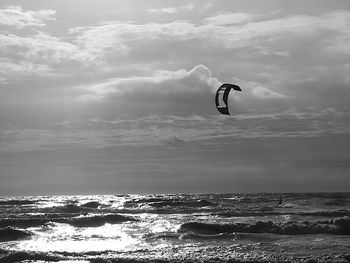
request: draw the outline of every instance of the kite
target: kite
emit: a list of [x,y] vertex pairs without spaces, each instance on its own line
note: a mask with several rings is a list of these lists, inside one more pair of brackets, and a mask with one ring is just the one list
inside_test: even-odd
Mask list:
[[[236,85],[232,84],[225,83],[219,87],[216,93],[215,100],[216,107],[220,113],[221,113],[225,115],[230,115],[229,109],[228,106],[228,97],[231,90],[232,89],[238,91],[242,91],[240,87]],[[221,97],[223,102],[224,103],[219,102],[221,101]]]

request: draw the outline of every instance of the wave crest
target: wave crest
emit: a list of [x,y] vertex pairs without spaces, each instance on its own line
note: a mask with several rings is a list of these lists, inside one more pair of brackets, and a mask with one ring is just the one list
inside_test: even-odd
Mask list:
[[248,233],[267,233],[287,235],[319,234],[329,234],[350,235],[350,217],[344,217],[344,218],[312,222],[308,221],[298,222],[300,221],[289,221],[285,223],[274,223],[271,221],[258,221],[253,224],[246,223],[224,224],[212,224],[196,222],[191,222],[183,224],[179,227],[178,233],[190,233],[210,235],[224,233],[233,233],[237,232]]
[[8,227],[0,229],[0,242],[3,242],[17,240],[24,239],[30,237],[32,234],[30,232],[10,227]]

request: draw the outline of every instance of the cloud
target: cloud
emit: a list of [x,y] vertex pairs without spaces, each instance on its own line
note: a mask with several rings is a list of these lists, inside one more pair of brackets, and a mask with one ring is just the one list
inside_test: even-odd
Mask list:
[[[263,75],[271,81],[275,79],[281,80],[285,76],[290,78],[291,74],[297,74],[296,78],[305,78],[308,73],[323,75],[320,68],[325,68],[334,62],[329,60],[322,62],[322,58],[326,58],[327,54],[341,58],[346,51],[350,37],[350,31],[346,26],[350,21],[350,12],[340,10],[315,16],[307,15],[297,15],[272,19],[267,16],[259,16],[246,13],[223,13],[204,18],[198,22],[180,20],[164,23],[151,23],[139,24],[128,21],[118,21],[102,22],[95,26],[71,28],[69,38],[60,38],[38,31],[31,35],[18,35],[10,33],[0,35],[0,53],[12,63],[22,63],[46,64],[48,68],[62,71],[67,67],[57,66],[77,63],[69,69],[75,70],[76,66],[85,67],[90,64],[99,65],[96,70],[114,71],[123,67],[134,68],[151,67],[163,68],[166,63],[177,63],[179,67],[188,67],[189,61],[199,59],[212,67],[217,67],[221,70],[227,70],[228,66],[234,66],[243,71],[238,74],[248,74],[249,69],[258,71],[254,75],[256,79]],[[48,10],[30,11],[24,11],[19,7],[3,9],[12,10],[32,16],[41,21],[54,18],[55,13]],[[293,69],[291,65],[296,65],[300,63],[310,64],[310,71]],[[194,7],[189,5],[177,7],[177,11],[182,9],[189,10]],[[219,65],[210,64],[216,59],[220,59]],[[293,60],[293,63],[282,63],[286,59]],[[281,74],[272,74],[274,67]],[[271,64],[270,69],[265,65],[267,61]],[[247,68],[238,65],[243,62]],[[314,65],[325,65],[317,68]],[[305,40],[310,43],[304,44]]]
[[[293,83],[300,83],[322,78],[336,82],[341,78],[345,82],[349,82],[349,70],[340,66],[347,63],[350,31],[346,26],[350,23],[350,12],[339,10],[316,15],[293,15],[282,17],[275,15],[258,15],[246,13],[224,13],[206,17],[196,22],[189,20],[178,20],[162,23],[139,23],[127,21],[114,21],[87,27],[80,27],[71,29],[71,36],[76,38],[75,43],[84,54],[94,62],[103,63],[108,72],[119,72],[134,71],[141,75],[148,75],[156,69],[165,69],[188,68],[196,64],[203,64],[226,78],[238,77],[250,81],[258,82],[273,92],[268,94],[260,89],[256,89],[256,95],[279,96],[275,93],[285,96],[296,97],[293,91],[288,90]],[[85,97],[92,99],[91,95]]]
[[[69,89],[59,87],[50,92],[46,90],[39,93],[27,94],[25,100],[15,104],[5,104],[0,111],[1,123],[19,125],[15,133],[10,133],[12,129],[4,128],[2,147],[6,149],[18,148],[23,149],[71,147],[108,147],[108,145],[133,144],[155,145],[175,137],[185,141],[204,140],[225,137],[249,138],[262,137],[308,137],[317,136],[327,133],[345,133],[350,132],[348,112],[342,111],[337,107],[325,109],[319,108],[310,108],[310,99],[301,100],[304,94],[285,95],[261,83],[234,78],[232,82],[241,86],[243,91],[230,94],[229,106],[232,116],[222,116],[217,112],[214,102],[214,93],[221,83],[213,74],[210,68],[203,65],[198,65],[188,70],[182,69],[174,71],[158,70],[148,76],[132,76],[107,79],[93,84],[79,85]],[[327,99],[326,94],[322,94],[314,99],[316,101]],[[15,118],[11,120],[12,112],[16,112]],[[40,100],[36,97],[40,93]],[[18,142],[11,145],[11,141]]]
[[[294,40],[293,44],[299,47],[298,43],[303,43],[302,38],[307,39],[313,39],[319,41],[321,38],[321,43],[325,49],[339,43],[339,38],[343,40],[349,38],[350,30],[345,28],[345,25],[349,24],[350,20],[350,13],[346,11],[337,11],[317,16],[303,15],[297,15],[286,17],[256,21],[252,21],[253,16],[246,14],[228,14],[211,17],[204,19],[207,24],[207,28],[200,26],[204,31],[202,36],[227,48],[248,47],[246,46],[259,47],[263,52],[285,52],[281,47],[289,49],[293,49],[290,40]],[[244,23],[238,26],[237,23]],[[325,39],[320,37],[325,35]]]
[[[213,77],[210,69],[203,65],[198,65],[188,71],[184,70],[172,71],[156,71],[153,76],[134,76],[123,78],[114,78],[99,84],[83,86],[77,88],[86,92],[80,99],[83,100],[100,100],[107,99],[112,96],[116,99],[119,97],[138,97],[146,94],[152,94],[153,100],[149,104],[155,104],[160,101],[170,100],[166,102],[170,104],[178,96],[190,97],[193,101],[191,104],[196,101],[196,96],[200,96],[204,94],[211,96],[208,92],[214,93],[221,84],[217,78]],[[236,78],[235,82],[245,88],[245,92],[251,97],[255,99],[282,99],[288,97],[271,90],[258,83],[240,80]],[[181,103],[180,101],[175,101],[176,104]],[[171,95],[176,96],[171,98]]]
[[81,53],[76,45],[66,42],[62,41],[58,38],[42,32],[37,32],[37,34],[30,36],[25,37],[13,34],[0,34],[0,50],[1,54],[14,59],[25,59],[33,61],[38,60],[45,60],[51,63],[59,63],[66,60],[75,60],[84,59],[84,53]]
[[173,137],[165,141],[165,144],[172,146],[181,146],[185,144],[186,142],[184,140],[180,139],[179,138],[175,136],[176,137]]
[[9,6],[3,9],[0,9],[0,24],[8,26],[13,26],[20,29],[26,27],[41,27],[46,25],[45,22],[47,20],[55,20],[55,11],[53,10],[43,9],[35,11],[25,11],[19,6]]
[[[350,22],[350,13],[345,11],[339,11],[317,16],[298,15],[268,20],[252,21],[253,15],[245,13],[227,13],[205,18],[200,24],[195,24],[188,21],[176,21],[169,23],[159,23],[137,24],[120,21],[93,27],[82,27],[71,30],[74,33],[78,33],[78,40],[88,48],[92,46],[105,47],[105,48],[115,46],[113,50],[124,49],[129,50],[138,46],[134,44],[130,45],[126,45],[131,41],[145,41],[149,40],[160,41],[187,41],[193,39],[197,39],[209,41],[214,45],[226,48],[235,48],[245,46],[267,45],[270,45],[279,40],[283,39],[288,41],[292,38],[309,37],[313,37],[319,33],[323,33],[330,30],[344,36],[349,36],[350,32],[345,26]],[[102,39],[101,43],[97,43],[96,39]],[[277,50],[275,51],[285,52],[285,50]],[[326,41],[329,43],[333,38]]]
[[[5,87],[0,106],[1,123],[19,124],[19,130],[27,125],[47,139],[42,145],[66,145],[71,131],[72,141],[85,145],[103,145],[123,143],[154,143],[174,138],[185,141],[199,139],[230,136],[244,137],[293,136],[314,136],[328,132],[341,133],[349,131],[347,114],[340,115],[348,110],[349,84],[349,70],[347,48],[350,37],[349,22],[350,12],[341,10],[317,15],[293,15],[285,17],[279,15],[254,15],[246,13],[222,13],[192,20],[176,20],[171,22],[143,23],[128,21],[97,22],[93,25],[71,28],[69,35],[65,37],[55,36],[54,28],[46,27],[44,31],[39,31],[51,15],[42,13],[40,23],[29,30],[12,25],[22,30],[9,30],[6,24],[0,35],[0,54],[3,58],[0,64],[0,81]],[[214,92],[222,82],[232,82],[241,86],[244,92],[231,92],[229,101],[232,116],[219,116],[214,104]],[[53,138],[48,136],[61,126],[49,126],[55,123],[69,123],[60,136]],[[154,15],[164,12],[178,12],[187,5],[174,10],[166,9],[153,10]],[[32,132],[27,128],[22,137],[29,141]],[[323,113],[328,108],[334,109],[334,113]],[[32,76],[33,81],[27,82],[28,76]],[[35,144],[39,146],[40,138]]]
[[[76,43],[80,46],[92,56],[98,59],[106,59],[110,60],[114,58],[122,57],[128,55],[132,51],[139,50],[146,46],[153,46],[157,43],[157,45],[164,44],[174,41],[184,41],[191,38],[191,33],[193,29],[194,25],[186,21],[176,21],[169,23],[159,23],[137,24],[126,22],[115,21],[96,26],[88,27],[80,27],[71,29],[71,34],[76,36]],[[143,52],[137,56],[142,57]]]
[[224,26],[241,24],[245,24],[249,22],[251,22],[254,17],[254,16],[249,14],[243,13],[224,13],[214,16],[206,18],[201,21],[205,24],[208,24],[220,26]]
[[252,94],[257,97],[262,98],[270,99],[277,98],[285,98],[287,97],[283,95],[276,92],[272,91],[269,89],[265,87],[261,86],[257,86],[252,90]]
[[77,45],[67,42],[43,32],[38,31],[35,35],[22,36],[14,34],[0,34],[0,54],[3,59],[0,63],[0,72],[8,79],[15,79],[24,78],[30,76],[57,76],[61,74],[71,75],[73,71],[76,72],[78,68],[85,68],[94,63],[94,58],[89,54],[80,49]]
[[76,87],[84,93],[79,99],[87,101],[91,100],[96,101],[100,101],[100,105],[112,110],[116,115],[125,114],[141,116],[154,114],[167,115],[168,114],[179,115],[204,114],[213,113],[214,110],[212,102],[213,92],[217,88],[220,83],[217,79],[211,76],[211,71],[206,67],[202,65],[198,65],[189,71],[184,70],[172,71],[156,71],[153,76],[145,77],[141,77],[133,76],[125,78],[114,78],[99,84],[82,86]]
[[[6,96],[2,100],[0,114],[1,122],[19,125],[23,128],[32,129],[47,127],[57,122],[87,120],[93,119],[111,121],[122,118],[135,119],[149,118],[151,116],[177,116],[183,118],[190,118],[186,125],[202,122],[210,115],[220,117],[215,107],[214,99],[216,90],[222,84],[205,65],[198,65],[188,70],[182,69],[174,71],[157,70],[148,76],[134,76],[103,79],[94,84],[88,84],[68,86],[60,83],[50,83],[50,78],[44,83],[33,82],[29,90],[21,87],[9,87],[5,90]],[[243,81],[239,82],[244,91],[240,93],[230,92],[230,107],[235,114],[253,112],[274,112],[277,110],[269,108],[281,104],[280,111],[285,109],[285,101],[290,99],[278,93],[265,87],[260,83],[250,83]],[[28,70],[30,75],[32,70],[38,69],[42,71],[35,73],[40,75],[52,73],[49,69],[42,69],[33,67]],[[154,127],[158,120],[153,118],[150,126]],[[25,68],[12,69],[24,74]],[[262,89],[264,92],[256,92],[257,88]],[[192,132],[196,133],[196,127],[192,127]],[[167,138],[177,136],[170,134]],[[173,122],[177,120],[172,118]]]
[[14,75],[18,74],[25,75],[31,75],[44,76],[53,75],[51,68],[44,64],[38,64],[26,61],[23,61],[15,63],[16,62],[11,61],[7,58],[6,58],[2,60],[4,61],[0,61],[0,74],[3,75]]
[[187,5],[176,7],[170,7],[164,8],[152,9],[148,9],[148,12],[151,13],[160,13],[175,14],[180,12],[184,12],[193,10],[195,6],[193,4],[189,4]]
[[[78,96],[77,100],[93,109],[96,114],[91,117],[111,116],[107,118],[126,115],[132,118],[153,115],[164,115],[187,116],[195,115],[202,116],[218,114],[213,101],[216,90],[221,85],[221,81],[212,75],[212,70],[203,65],[198,65],[189,70],[183,69],[175,71],[155,71],[151,76],[133,76],[107,79],[95,84],[76,86]],[[302,112],[312,108],[317,112],[332,107],[337,111],[343,109],[346,102],[343,98],[347,98],[350,91],[344,86],[337,86],[331,89],[326,86],[309,85],[306,89],[292,87],[290,91],[288,86],[281,87],[274,85],[269,85],[259,82],[248,81],[234,77],[231,82],[237,84],[242,88],[243,92],[231,92],[229,98],[230,111],[236,114],[272,114],[294,110]],[[89,115],[91,111],[85,110]],[[338,105],[337,101],[342,103]]]
[[[79,64],[85,67],[93,61],[91,55],[81,50],[79,46],[71,42],[66,41],[59,37],[54,36],[46,31],[49,31],[45,22],[51,20],[55,20],[56,11],[52,10],[23,11],[22,7],[16,6],[10,6],[0,10],[0,24],[1,28],[0,37],[0,55],[2,58],[0,72],[8,80],[26,78],[31,75],[36,77],[39,76],[57,76],[63,71],[69,74],[69,68],[75,67]],[[39,31],[38,27],[45,27],[45,32]],[[17,30],[11,27],[16,27]]]
[[99,119],[87,119],[66,121],[52,124],[40,129],[23,129],[12,126],[0,128],[0,151],[28,151],[42,149],[54,149],[93,148],[106,148],[118,145],[132,145],[136,146],[145,145],[157,145],[184,146],[192,142],[215,144],[228,142],[235,138],[284,138],[328,136],[330,134],[348,134],[350,130],[350,112],[338,112],[331,108],[318,113],[312,112],[287,111],[278,113],[264,114],[235,114],[228,117],[217,114],[205,116],[193,115],[188,116],[164,115],[152,115],[135,118],[122,117],[111,120]]

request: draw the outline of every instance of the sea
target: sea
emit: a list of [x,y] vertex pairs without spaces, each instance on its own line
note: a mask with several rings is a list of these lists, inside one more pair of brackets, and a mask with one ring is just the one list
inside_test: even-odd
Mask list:
[[221,262],[303,262],[307,263],[324,262],[350,262],[350,193],[226,193],[222,194],[146,194],[96,195],[73,195],[0,197],[0,262],[89,262],[94,263],[115,262],[122,263],[155,262],[159,263],[176,262]]

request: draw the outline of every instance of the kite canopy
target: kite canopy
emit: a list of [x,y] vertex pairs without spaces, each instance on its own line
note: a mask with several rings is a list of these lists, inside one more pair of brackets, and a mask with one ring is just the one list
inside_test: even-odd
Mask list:
[[[216,93],[215,100],[216,107],[220,113],[227,115],[229,115],[228,102],[228,97],[231,90],[232,89],[238,91],[242,91],[240,87],[236,85],[232,84],[225,83],[219,87]],[[222,97],[222,102],[221,100]]]

